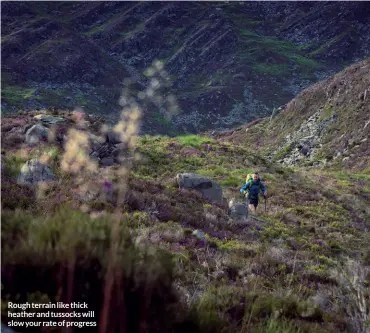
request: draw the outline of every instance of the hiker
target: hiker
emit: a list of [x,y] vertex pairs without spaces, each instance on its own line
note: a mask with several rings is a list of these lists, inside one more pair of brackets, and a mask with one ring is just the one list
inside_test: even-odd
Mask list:
[[253,210],[252,209],[253,206],[254,208],[255,213],[256,212],[258,204],[258,198],[260,191],[261,190],[265,199],[267,194],[267,190],[263,183],[260,179],[258,173],[256,172],[252,176],[248,176],[246,184],[240,189],[241,193],[245,194],[247,203],[249,203],[249,209]]

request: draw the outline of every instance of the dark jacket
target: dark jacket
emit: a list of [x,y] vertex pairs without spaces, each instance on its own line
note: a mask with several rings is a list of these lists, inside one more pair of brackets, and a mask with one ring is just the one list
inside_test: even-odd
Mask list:
[[240,190],[241,193],[246,193],[247,196],[248,194],[248,198],[255,199],[257,199],[260,192],[260,190],[265,194],[267,194],[267,190],[262,181],[259,178],[256,182],[252,179],[248,181]]

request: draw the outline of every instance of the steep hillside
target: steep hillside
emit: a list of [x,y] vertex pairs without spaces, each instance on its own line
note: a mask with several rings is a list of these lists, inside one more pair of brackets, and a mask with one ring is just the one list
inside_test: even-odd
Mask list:
[[[104,120],[75,113],[55,113],[51,116],[31,113],[2,118],[2,233],[2,322],[10,323],[7,302],[88,302],[90,310],[95,311],[99,332],[172,332],[246,333],[287,332],[292,333],[331,332],[367,333],[370,314],[369,282],[370,278],[369,220],[370,212],[370,170],[359,173],[318,170],[295,170],[269,162],[251,147],[220,142],[207,137],[194,136],[166,137],[141,136],[131,150],[100,131]],[[266,211],[262,200],[258,215],[237,221],[229,216],[225,202],[233,198],[242,200],[239,191],[247,173],[259,170],[268,189]],[[216,181],[222,186],[224,202],[209,201],[197,191],[180,188],[175,179],[177,172],[194,172]],[[55,175],[50,183],[31,186],[19,183],[18,174],[25,171],[24,163],[32,158],[51,168],[41,176]],[[112,153],[112,146],[121,147],[121,162],[110,166],[97,165],[95,152]],[[31,140],[29,130],[36,125],[49,128],[48,140],[39,127],[33,134],[44,138],[38,143]],[[24,329],[17,327],[18,332],[39,332],[39,327]],[[129,143],[136,133],[129,126],[126,132]],[[205,232],[201,241],[193,234],[196,230]],[[90,327],[85,331],[98,333],[98,328]],[[40,176],[36,169],[32,180]],[[91,143],[84,135],[90,135]]]
[[[82,105],[88,113],[103,114],[112,122],[118,119],[120,98],[124,79],[130,77],[133,83],[126,93],[139,102],[145,111],[143,132],[173,134],[180,131],[198,132],[210,128],[228,128],[269,114],[273,107],[286,103],[304,88],[351,63],[370,55],[370,9],[365,2],[216,2],[192,2],[186,3],[166,2],[10,2],[1,2],[2,11],[2,110],[7,111],[42,107],[71,108]],[[170,120],[164,116],[175,96],[182,112]],[[158,72],[153,79],[152,63],[158,61]]]
[[370,160],[370,57],[366,60],[357,63],[328,79],[320,82],[305,90],[271,117],[267,117],[232,131],[225,132],[221,134],[214,133],[220,140],[240,144],[255,149],[263,150],[264,154],[275,161],[289,165],[329,165],[338,169],[347,168],[345,169],[369,170]]

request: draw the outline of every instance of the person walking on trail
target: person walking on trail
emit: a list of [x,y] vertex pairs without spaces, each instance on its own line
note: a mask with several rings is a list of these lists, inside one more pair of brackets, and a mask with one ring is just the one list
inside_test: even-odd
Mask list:
[[258,204],[260,191],[262,191],[263,195],[266,201],[267,191],[267,190],[261,179],[260,180],[259,176],[257,172],[253,174],[253,175],[240,190],[241,193],[245,194],[246,200],[249,205],[249,207],[250,211],[254,206],[254,211],[256,212]]

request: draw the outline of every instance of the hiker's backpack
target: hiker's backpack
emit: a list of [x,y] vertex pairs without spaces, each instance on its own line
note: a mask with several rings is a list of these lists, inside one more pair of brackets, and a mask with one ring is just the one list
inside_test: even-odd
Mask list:
[[246,178],[246,182],[247,184],[249,180],[253,179],[253,174],[248,174]]

